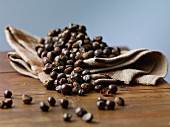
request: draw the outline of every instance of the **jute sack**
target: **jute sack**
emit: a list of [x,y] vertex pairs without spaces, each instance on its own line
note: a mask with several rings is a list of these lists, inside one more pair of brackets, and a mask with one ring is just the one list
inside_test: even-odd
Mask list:
[[[83,68],[89,69],[91,73],[93,82],[94,85],[98,84],[107,83],[113,83],[118,81],[122,81],[126,84],[132,83],[136,83],[144,85],[155,85],[158,79],[165,77],[168,71],[168,63],[167,59],[164,54],[158,51],[154,51],[147,49],[137,49],[124,52],[118,56],[111,58],[92,58],[84,60],[85,65]],[[9,60],[14,69],[20,73],[40,80],[48,89],[54,89],[49,85],[52,80],[49,75],[44,73],[42,69],[44,66],[41,58],[39,58],[35,50],[35,46],[40,42],[40,38],[29,33],[23,30],[16,28],[12,26],[7,26],[5,29],[5,33],[7,41],[11,47],[16,51],[14,52],[9,52],[8,55]],[[109,77],[105,75],[109,75]]]

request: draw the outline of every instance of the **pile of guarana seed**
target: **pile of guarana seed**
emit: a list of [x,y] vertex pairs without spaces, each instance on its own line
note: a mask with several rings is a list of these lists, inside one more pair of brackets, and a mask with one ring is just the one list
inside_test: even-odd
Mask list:
[[44,64],[43,72],[50,75],[51,79],[45,87],[50,90],[55,90],[60,93],[67,95],[77,94],[81,96],[92,91],[100,92],[103,91],[105,95],[109,94],[113,94],[117,92],[117,86],[113,84],[101,85],[103,84],[92,85],[92,79],[90,71],[87,69],[85,64],[83,60],[96,57],[105,58],[109,58],[114,57],[120,55],[120,47],[109,47],[103,40],[102,36],[97,36],[92,39],[88,36],[86,32],[86,28],[84,25],[74,24],[70,24],[62,29],[53,29],[49,31],[46,37],[40,39],[40,44],[36,45],[35,49],[38,55],[42,60]]

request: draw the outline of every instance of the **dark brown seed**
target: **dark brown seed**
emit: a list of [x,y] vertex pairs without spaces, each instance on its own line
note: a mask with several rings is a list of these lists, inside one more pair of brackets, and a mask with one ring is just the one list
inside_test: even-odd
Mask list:
[[49,53],[47,51],[43,51],[41,54],[41,58],[46,57],[47,57],[47,53]]
[[71,73],[73,69],[71,65],[70,67],[65,68],[64,73],[69,74]]
[[102,50],[100,49],[98,49],[94,51],[94,55],[98,57],[102,56],[103,54]]
[[83,60],[84,59],[82,53],[81,52],[77,52],[75,58],[75,60]]
[[77,86],[76,86],[72,88],[72,92],[73,94],[77,94],[79,89],[81,89]]
[[93,49],[95,49],[95,50],[100,48],[100,43],[98,42],[93,42],[92,45]]
[[73,82],[76,82],[81,83],[82,81],[81,75],[78,73],[71,73],[71,78]]
[[54,29],[48,31],[48,36],[49,36],[53,37],[58,35],[58,32]]
[[83,33],[79,33],[76,37],[76,39],[80,40],[84,40],[85,39],[85,35]]
[[118,47],[113,47],[112,52],[113,54],[117,56],[120,55],[120,48]]
[[54,80],[48,80],[50,81],[46,82],[45,86],[47,90],[54,90],[55,88],[54,84]]
[[51,51],[47,53],[47,57],[52,61],[53,61],[55,56],[54,52]]
[[44,102],[40,102],[40,109],[45,112],[48,112],[49,108],[49,106]]
[[109,110],[113,110],[115,107],[115,102],[110,100],[107,100],[106,103],[106,108]]
[[83,53],[82,57],[83,55],[83,59],[88,59],[89,57],[90,59],[89,54],[90,53],[87,52]]
[[100,48],[103,49],[108,46],[107,45],[105,42],[104,42],[100,42]]
[[94,41],[101,42],[103,38],[101,37],[103,36],[97,36],[92,40]]
[[103,85],[96,85],[94,88],[94,89],[96,92],[100,92],[103,87],[101,86]]
[[70,53],[68,49],[64,48],[62,50],[62,54],[68,56],[70,55]]
[[50,63],[51,65],[52,61],[47,57],[43,57],[42,61],[43,61],[44,64]]
[[61,52],[61,48],[59,47],[55,47],[53,51],[55,52],[55,55],[59,55]]
[[62,78],[66,78],[66,74],[64,73],[59,73],[57,77],[58,81],[59,80]]
[[74,63],[74,61],[72,60],[67,60],[67,64],[69,65],[73,65]]
[[76,42],[77,39],[73,37],[71,37],[68,41],[68,43],[72,44]]
[[53,70],[52,69],[51,67],[44,67],[43,70],[46,74],[51,74],[49,73]]
[[45,40],[44,38],[41,38],[39,42],[40,44],[44,44]]
[[24,94],[23,96],[22,94],[22,100],[24,104],[30,104],[31,103],[33,98],[29,95]]
[[57,77],[57,72],[53,71],[50,73],[50,77],[53,79],[56,79]]
[[64,121],[68,121],[67,122],[71,120],[72,116],[72,115],[68,113],[64,113],[63,117]]
[[80,73],[81,74],[83,70],[81,67],[76,67],[74,68],[72,73]]
[[73,61],[75,60],[75,55],[76,57],[75,53],[70,53],[69,58],[70,59]]
[[115,85],[109,85],[108,87],[110,91],[111,94],[115,94],[117,91],[117,86]]
[[86,32],[86,27],[83,25],[79,25],[79,26],[78,30],[82,32]]
[[69,24],[68,29],[72,32],[76,32],[76,31],[78,27],[78,25],[76,24]]
[[107,48],[106,47],[103,51],[103,54],[109,56],[111,53],[111,49]]
[[58,47],[63,48],[63,47],[65,44],[66,43],[62,40],[58,40],[60,41],[55,42],[53,46],[56,47]]
[[11,98],[12,96],[12,92],[9,90],[5,90],[4,95],[5,98]]
[[63,85],[60,85],[56,86],[55,90],[59,93],[61,93],[62,87],[61,86]]
[[89,52],[88,50],[89,56],[90,58],[94,57],[94,52],[95,51],[91,50]]
[[56,71],[58,73],[63,73],[64,71],[64,66],[57,66]]
[[110,91],[111,90],[107,87],[103,88],[102,88],[100,92],[102,93],[100,94],[104,94],[102,95],[107,96],[111,94]]
[[77,42],[73,44],[72,47],[73,48],[79,48],[79,42],[78,44]]
[[70,31],[69,30],[65,30],[62,34],[62,37],[66,39],[67,41],[70,37]]
[[44,50],[43,48],[38,48],[37,50],[37,54],[40,58],[41,56],[41,55]]
[[50,105],[51,106],[55,106],[56,101],[55,98],[50,96],[49,98],[48,96],[48,101]]
[[65,99],[61,99],[60,102],[61,107],[65,109],[68,108],[69,102],[69,101]]
[[82,119],[87,122],[91,122],[93,118],[93,114],[91,113],[87,113],[83,115]]
[[49,43],[45,44],[44,48],[46,51],[50,51],[53,50],[53,44],[52,43]]
[[92,49],[92,45],[90,44],[84,44],[86,45],[80,46],[79,50],[80,48],[80,51],[87,52]]
[[115,103],[116,103],[121,106],[124,106],[125,104],[125,103],[124,99],[120,97],[116,97],[115,99]]
[[64,95],[70,95],[72,93],[72,89],[70,85],[66,84],[63,84],[61,87],[61,91],[63,94]]
[[91,85],[88,83],[84,83],[82,84],[81,85],[82,90],[83,89],[85,93],[89,93],[91,90]]
[[91,76],[87,74],[88,75],[84,75],[82,78],[84,82],[90,82],[91,80]]
[[62,84],[67,83],[67,78],[62,78],[57,82],[62,85]]
[[83,61],[84,60],[78,60],[74,63],[74,67],[83,67],[85,65]]
[[99,110],[104,110],[105,108],[106,103],[103,101],[97,101],[97,106]]
[[79,97],[80,96],[84,96],[85,92],[83,89],[79,89],[78,92]]
[[13,103],[13,100],[10,98],[6,98],[4,101],[4,107],[7,108],[11,108]]
[[54,80],[54,85],[56,86],[60,85],[58,80],[56,80],[58,79]]
[[44,40],[44,45],[48,44],[52,44],[53,42],[52,37],[46,37],[45,42]]
[[75,113],[76,113],[78,117],[82,117],[83,115],[87,113],[87,112],[84,108],[80,107],[78,107],[75,109]]

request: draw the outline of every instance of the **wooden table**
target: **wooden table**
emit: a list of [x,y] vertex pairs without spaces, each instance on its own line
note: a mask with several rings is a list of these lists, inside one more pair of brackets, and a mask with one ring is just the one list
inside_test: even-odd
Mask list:
[[[110,111],[106,110],[102,111],[97,109],[96,103],[97,101],[97,97],[102,96],[100,93],[91,93],[86,96],[79,96],[75,95],[69,96],[64,96],[60,94],[55,91],[50,91],[45,89],[39,80],[28,77],[21,75],[14,70],[10,65],[8,61],[5,53],[0,53],[0,99],[3,100],[3,94],[6,89],[12,90],[13,94],[13,104],[12,108],[8,109],[0,109],[0,127],[49,127],[71,126],[74,127],[95,126],[102,127],[148,127],[157,127],[170,126],[170,85],[163,80],[160,80],[157,86],[137,86],[133,84],[129,86],[124,87],[120,86],[118,92],[114,95],[105,98],[113,101],[116,96],[124,97],[126,105],[122,107],[116,105],[116,109]],[[75,108],[79,106],[83,107],[94,114],[94,119],[92,123],[86,123],[74,113]],[[39,102],[43,101],[47,102],[47,98],[51,96],[55,97],[57,101],[57,105],[54,107],[50,107],[50,112],[42,112],[39,107]],[[30,94],[33,98],[33,103],[29,105],[22,104],[21,97],[22,94]],[[70,105],[68,109],[61,109],[58,102],[62,98],[66,98],[70,101]],[[73,116],[71,122],[64,122],[62,116],[64,112],[70,112]]]

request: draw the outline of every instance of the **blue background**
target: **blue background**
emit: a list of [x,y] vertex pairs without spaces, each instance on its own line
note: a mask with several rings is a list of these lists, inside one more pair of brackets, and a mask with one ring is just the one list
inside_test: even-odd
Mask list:
[[[170,0],[109,0],[0,0],[0,51],[8,51],[12,50],[6,41],[3,29],[6,25],[10,24],[16,27],[21,28],[29,32],[38,36],[43,37],[46,35],[48,30],[52,28],[62,28],[70,23],[74,23],[83,24],[87,27],[87,32],[91,38],[95,36],[99,35],[103,36],[105,41],[111,46],[126,46],[131,49],[142,48],[148,48],[154,50],[158,50],[162,52],[167,56],[168,60],[170,60],[170,7]],[[166,80],[170,81],[170,75],[166,76]]]

